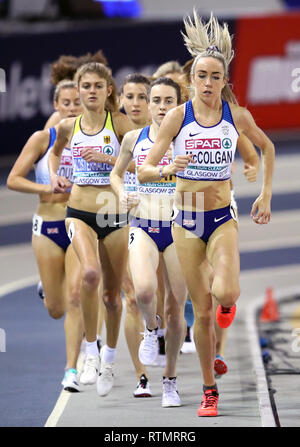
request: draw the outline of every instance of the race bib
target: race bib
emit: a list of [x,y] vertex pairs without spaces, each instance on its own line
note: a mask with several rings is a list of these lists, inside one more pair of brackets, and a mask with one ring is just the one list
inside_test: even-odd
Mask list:
[[41,230],[43,221],[42,217],[36,214],[33,216],[32,225],[32,233],[37,236],[40,236],[41,234]]

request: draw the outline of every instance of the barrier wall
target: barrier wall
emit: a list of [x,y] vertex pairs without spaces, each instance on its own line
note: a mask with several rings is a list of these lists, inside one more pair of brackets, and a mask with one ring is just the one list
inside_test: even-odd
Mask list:
[[149,23],[118,26],[104,24],[101,28],[87,29],[76,29],[76,22],[72,31],[60,32],[45,32],[41,34],[30,33],[7,36],[0,36],[0,48],[1,52],[0,67],[5,70],[6,78],[6,92],[0,93],[0,123],[2,142],[1,155],[17,153],[21,150],[26,140],[33,132],[42,128],[53,110],[52,103],[52,88],[49,82],[50,63],[58,59],[61,54],[78,56],[89,52],[93,53],[102,49],[112,69],[117,82],[120,83],[129,72],[142,72],[146,74],[152,74],[161,63],[174,59],[181,63],[185,63],[189,59],[189,55],[184,46],[180,31],[182,27],[182,22],[170,23]]
[[243,18],[238,20],[236,24],[235,55],[235,61],[231,75],[235,93],[241,105],[245,105],[253,115],[258,125],[266,130],[295,129],[300,128],[300,12],[291,14],[286,14],[260,18]]
[[[50,64],[62,54],[82,55],[88,52],[95,52],[101,48],[108,60],[118,85],[129,72],[142,72],[146,74],[152,74],[160,64],[168,60],[177,60],[183,64],[191,57],[184,46],[180,32],[183,28],[183,22],[173,22],[117,24],[107,24],[87,29],[80,29],[80,23],[74,22],[73,29],[66,31],[56,31],[53,24],[53,31],[0,36],[0,74],[5,74],[5,92],[3,92],[3,76],[0,80],[0,123],[2,143],[1,155],[16,154],[21,150],[26,140],[33,132],[42,128],[52,111],[52,87],[49,82]],[[266,130],[273,129],[300,129],[300,14],[293,13],[262,18],[243,18],[236,21],[228,21],[230,32],[234,34],[234,46],[236,55],[231,68],[231,82],[241,105],[246,105],[253,114],[259,126]]]

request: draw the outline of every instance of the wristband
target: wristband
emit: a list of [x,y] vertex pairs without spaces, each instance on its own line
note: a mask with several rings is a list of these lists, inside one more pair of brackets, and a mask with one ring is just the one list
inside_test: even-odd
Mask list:
[[159,174],[162,179],[163,177],[164,179],[165,175],[163,175],[162,170],[163,172],[163,168],[162,166],[159,170]]

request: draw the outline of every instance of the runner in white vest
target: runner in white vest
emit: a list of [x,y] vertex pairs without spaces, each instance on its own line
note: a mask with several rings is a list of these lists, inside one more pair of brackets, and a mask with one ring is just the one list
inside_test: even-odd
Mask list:
[[[86,342],[86,360],[80,380],[82,384],[94,384],[97,380],[97,390],[99,395],[104,396],[110,391],[113,385],[113,367],[122,313],[121,284],[127,261],[127,253],[128,225],[127,212],[121,209],[117,198],[110,187],[111,157],[118,157],[121,140],[126,132],[132,129],[132,124],[126,116],[117,111],[116,89],[110,70],[102,64],[94,62],[84,65],[78,69],[76,76],[83,112],[81,116],[75,119],[63,120],[58,126],[57,138],[49,159],[50,174],[53,191],[57,193],[65,191],[69,187],[69,182],[56,174],[65,141],[71,138],[74,183],[67,208],[66,224],[72,244],[80,262],[82,283],[80,291],[84,322]],[[97,330],[98,288],[101,276],[103,280],[103,299],[107,310],[106,329],[106,345],[100,350],[101,366],[99,368],[99,358],[96,337]],[[98,238],[98,251],[96,242]]]
[[[144,337],[141,343],[139,351],[139,357],[142,363],[151,364],[157,355],[157,340],[161,319],[157,311],[156,293],[157,289],[157,269],[160,261],[163,265],[166,292],[164,314],[166,323],[166,364],[163,375],[162,407],[181,406],[181,401],[177,390],[176,371],[176,364],[185,333],[184,306],[187,291],[181,271],[171,233],[171,218],[175,188],[176,176],[161,177],[155,183],[143,184],[137,183],[136,194],[126,191],[123,179],[124,172],[133,158],[138,172],[154,142],[159,128],[168,110],[174,108],[180,101],[180,87],[173,80],[166,78],[160,78],[152,84],[150,91],[149,107],[152,117],[152,125],[131,132],[126,135],[122,144],[119,158],[111,174],[111,183],[115,192],[119,194],[121,201],[130,209],[133,217],[130,224],[129,243],[129,260],[137,301],[145,321]],[[161,169],[169,164],[170,160],[167,156],[163,156],[159,163]],[[131,207],[138,203],[137,207]]]
[[[206,26],[194,12],[194,23],[189,17],[185,21],[186,34],[184,37],[186,45],[192,56],[196,56],[191,69],[191,78],[195,91],[193,100],[170,111],[164,119],[155,142],[145,162],[140,168],[138,176],[140,182],[147,182],[172,174],[177,173],[173,236],[182,269],[193,304],[195,315],[194,338],[201,365],[204,385],[204,395],[197,413],[201,416],[216,416],[219,395],[214,375],[215,341],[212,295],[219,301],[216,317],[220,327],[228,327],[233,321],[236,308],[235,304],[240,294],[239,281],[240,263],[238,241],[238,230],[230,209],[230,176],[238,135],[243,132],[262,151],[263,165],[263,183],[261,193],[254,203],[251,212],[252,220],[258,224],[267,224],[270,220],[270,208],[274,159],[274,146],[267,136],[257,127],[251,114],[245,109],[228,101],[230,89],[228,82],[228,68],[233,55],[231,47],[231,38],[226,24],[222,27],[212,15]],[[158,165],[173,140],[175,161],[162,169]],[[213,277],[211,283],[206,270],[201,267],[208,261],[212,265]]]
[[[78,260],[72,248],[65,226],[66,205],[70,195],[70,188],[61,194],[52,194],[48,166],[48,158],[57,136],[57,128],[52,128],[36,132],[29,138],[10,173],[7,182],[9,188],[22,192],[39,194],[39,203],[33,219],[32,234],[32,244],[40,273],[41,283],[38,289],[50,316],[56,319],[66,315],[64,325],[66,340],[66,369],[62,384],[66,391],[79,391],[76,366],[83,334],[82,320],[78,290],[80,281]],[[54,106],[61,118],[68,118],[77,116],[81,111],[81,105],[76,85],[72,80],[59,82],[54,93]],[[58,175],[64,175],[72,184],[72,159],[69,141],[66,141],[58,168]],[[33,165],[35,170],[35,183],[26,177]]]

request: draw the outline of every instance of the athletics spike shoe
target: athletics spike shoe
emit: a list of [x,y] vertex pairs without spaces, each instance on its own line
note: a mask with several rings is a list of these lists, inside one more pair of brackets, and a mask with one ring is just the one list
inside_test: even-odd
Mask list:
[[176,378],[168,379],[170,378],[164,378],[163,380],[162,393],[162,407],[164,408],[181,406],[181,402],[179,394],[178,394]]
[[80,377],[80,381],[83,385],[87,385],[96,383],[99,371],[99,356],[87,356],[84,365],[83,371]]
[[[141,342],[139,349],[139,361],[145,365],[152,365],[155,360],[157,356],[158,348],[158,339],[157,330],[149,330],[146,326],[143,335],[143,339]],[[161,325],[161,320],[159,316],[157,316],[158,326],[158,330]]]
[[68,369],[65,373],[64,377],[62,381],[63,388],[65,391],[74,392],[78,392],[80,391],[79,386],[77,380],[77,370],[75,369]]
[[209,389],[204,392],[200,407],[197,411],[197,413],[199,417],[206,416],[217,416],[218,414],[217,407],[219,396],[219,395],[216,389]]
[[215,358],[214,364],[215,378],[219,378],[223,375],[227,373],[228,369],[227,365],[224,359],[221,355],[217,355]]
[[103,361],[103,347],[100,352],[100,358],[101,362],[100,371],[99,375],[97,379],[97,392],[99,396],[104,396],[108,394],[111,390],[114,384],[114,380],[113,367],[114,363],[106,362]]
[[187,327],[187,333],[183,344],[180,352],[183,354],[194,353],[196,352],[196,348],[192,334],[192,331],[190,327]]
[[218,324],[220,328],[225,328],[229,327],[232,323],[234,319],[236,312],[236,305],[234,305],[230,307],[226,307],[219,305],[218,305],[216,313],[216,319]]
[[138,398],[145,397],[152,397],[152,393],[150,387],[150,385],[147,378],[143,373],[140,378],[140,381],[138,382],[136,390],[133,393],[134,397]]

